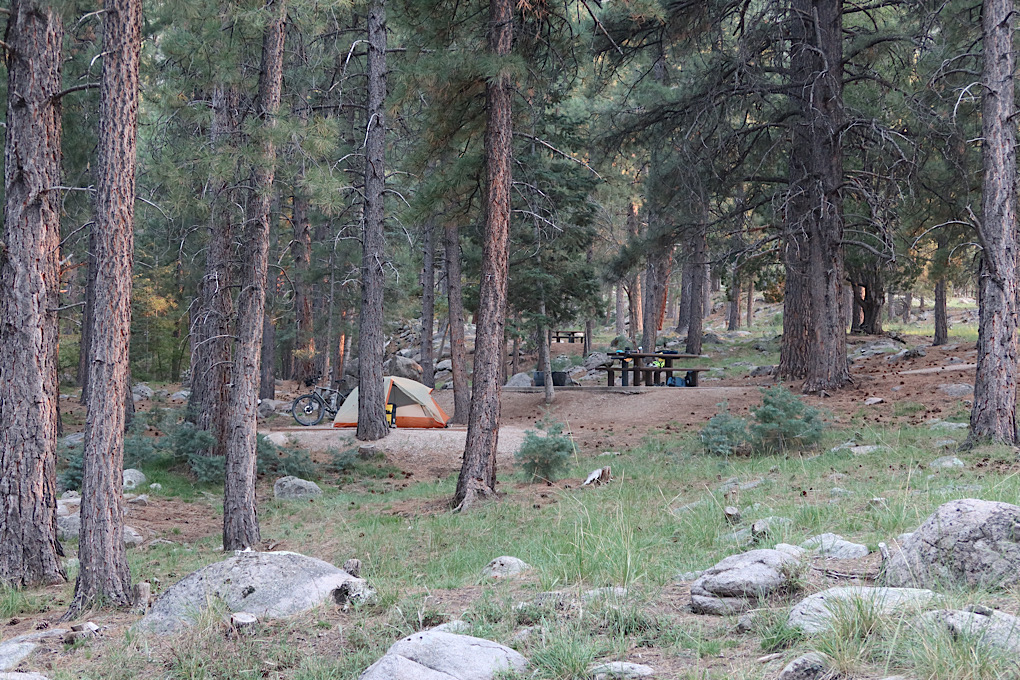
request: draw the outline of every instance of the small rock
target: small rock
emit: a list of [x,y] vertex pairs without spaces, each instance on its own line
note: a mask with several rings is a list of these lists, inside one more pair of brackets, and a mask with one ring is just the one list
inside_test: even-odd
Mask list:
[[724,507],[724,519],[730,524],[738,524],[741,519],[741,513],[738,508],[731,506]]
[[501,556],[491,561],[482,571],[482,578],[497,580],[518,576],[531,569],[531,565],[515,557],[509,556]]
[[938,386],[939,391],[950,397],[957,398],[961,398],[969,396],[973,393],[973,385],[959,383],[957,384],[947,384]]
[[131,468],[123,470],[123,491],[129,491],[133,490],[137,487],[146,483],[146,476],[139,470]]
[[137,530],[132,527],[125,525],[123,528],[123,539],[126,548],[132,548],[141,546],[144,542],[144,538]]
[[468,634],[471,630],[471,625],[469,622],[462,620],[453,620],[433,627],[429,630],[460,634]]
[[832,487],[829,492],[831,496],[838,497],[844,497],[854,495],[851,491],[841,487]]
[[935,447],[944,449],[949,448],[955,448],[958,444],[957,440],[951,439],[941,439],[935,441],[934,444]]
[[286,434],[282,432],[271,432],[273,433],[266,434],[262,436],[263,440],[267,441],[278,447],[285,447],[288,443],[288,438]]
[[756,366],[750,371],[749,376],[754,378],[761,377],[767,377],[774,374],[778,367],[775,365],[769,365],[765,366]]
[[440,361],[435,365],[435,371],[452,371],[452,359],[444,359]]
[[752,540],[761,541],[770,538],[782,528],[793,524],[791,519],[783,517],[775,517],[771,516],[756,521],[752,524],[750,532]]
[[592,668],[590,672],[596,680],[628,680],[636,678],[648,677],[654,675],[654,669],[646,665],[624,662],[610,662],[601,664]]
[[870,397],[865,400],[864,403],[867,407],[868,406],[876,405],[884,403],[884,399],[877,397]]
[[181,390],[170,395],[170,399],[174,401],[187,401],[190,397],[190,390]]
[[931,469],[941,469],[962,468],[966,467],[965,462],[954,456],[944,456],[930,462],[928,466]]
[[883,497],[872,497],[868,502],[869,506],[876,508],[887,508],[888,506],[887,499]]
[[378,458],[381,452],[377,446],[373,445],[359,445],[357,456],[361,459],[366,460],[372,460]]
[[511,376],[507,381],[505,385],[506,387],[515,388],[533,387],[533,379],[531,374],[523,372]]
[[758,549],[725,558],[707,571],[691,585],[692,610],[696,613],[722,615],[742,612],[753,607],[763,598],[767,597],[773,592],[786,586],[789,580],[788,568],[796,565],[798,561],[784,553],[774,550]]
[[154,392],[152,388],[143,383],[139,383],[130,388],[133,395],[141,399],[152,399]]
[[586,602],[601,600],[615,600],[619,601],[627,599],[628,593],[627,588],[616,586],[618,587],[605,587],[586,591],[581,594],[581,599]]
[[343,564],[343,570],[355,578],[360,577],[360,575],[362,564],[360,560],[356,558],[350,558]]
[[883,447],[879,445],[864,445],[860,446],[854,446],[848,449],[853,455],[864,455],[873,453],[882,450]]
[[788,625],[810,634],[818,633],[828,629],[834,614],[844,602],[848,606],[853,600],[860,600],[873,607],[880,614],[890,614],[909,609],[921,609],[938,598],[934,592],[925,589],[868,587],[864,586],[849,586],[832,588],[812,595],[802,600],[791,609],[788,619]]
[[949,422],[938,419],[929,421],[929,425],[930,429],[935,430],[939,429],[946,430],[965,430],[969,429],[969,423],[965,423]]
[[745,634],[751,632],[754,628],[755,618],[756,620],[756,613],[750,612],[739,616],[735,629],[736,633]]
[[83,444],[85,435],[83,431],[78,433],[74,433],[64,437],[63,442],[64,446],[69,448],[73,448],[81,444]]
[[259,619],[253,614],[246,612],[234,612],[229,618],[229,625],[232,631],[242,634],[249,635],[254,634]]
[[867,556],[870,552],[866,546],[846,541],[843,537],[833,533],[825,533],[808,539],[801,544],[802,547],[831,559],[855,559]]
[[688,572],[683,572],[677,575],[676,580],[680,582],[691,582],[695,581],[703,575],[705,571],[690,571]]
[[811,652],[791,661],[779,674],[778,680],[814,680],[821,678],[827,674],[828,664],[824,657],[817,653]]
[[126,502],[131,503],[129,504],[144,506],[148,505],[149,500],[149,496],[145,494],[137,495]]
[[524,627],[514,633],[510,641],[515,644],[522,644],[532,637],[533,627],[529,626],[528,627]]
[[283,500],[291,500],[319,496],[322,494],[321,488],[314,482],[293,476],[288,476],[278,479],[274,484],[274,497]]

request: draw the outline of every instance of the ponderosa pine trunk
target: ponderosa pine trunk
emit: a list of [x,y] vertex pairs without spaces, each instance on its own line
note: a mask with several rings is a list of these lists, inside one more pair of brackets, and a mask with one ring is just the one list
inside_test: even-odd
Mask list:
[[[630,328],[630,336],[634,346],[640,345],[643,332],[644,307],[643,309],[644,298],[641,273],[639,272],[633,275],[628,288],[629,298]],[[634,241],[640,234],[640,224],[638,219],[637,206],[630,202],[628,211],[627,228],[630,238]]]
[[625,294],[622,281],[615,284],[615,333],[616,337],[624,336],[626,332],[625,320],[626,316]]
[[[231,366],[231,350],[234,338],[231,264],[234,232],[232,215],[235,198],[229,182],[221,177],[211,177],[212,196],[204,273],[199,285],[197,310],[192,319],[191,388],[186,417],[199,429],[211,432],[216,440],[212,448],[204,453],[211,456],[225,456],[227,408]],[[216,85],[212,97],[213,120],[210,137],[214,150],[220,150],[235,142],[238,123],[236,113],[238,96],[235,88]]]
[[313,318],[313,294],[310,274],[312,247],[312,232],[309,217],[309,202],[304,190],[296,189],[293,196],[293,240],[291,245],[294,261],[294,299],[296,330],[296,363],[294,379],[303,384],[313,384],[320,379],[319,369],[316,364],[316,353],[315,330]]
[[59,419],[57,369],[59,285],[60,194],[51,188],[60,185],[61,133],[60,99],[63,27],[59,12],[52,6],[32,0],[12,0],[6,33],[8,89],[5,150],[5,202],[0,265],[0,374],[5,385],[0,390],[0,583],[17,588],[60,583],[67,579],[59,559],[61,550],[56,538],[56,484],[55,465]]
[[103,56],[97,153],[97,175],[94,214],[96,242],[95,314],[91,314],[88,392],[86,412],[80,516],[81,524],[78,555],[80,566],[74,596],[66,618],[72,618],[98,603],[123,607],[131,603],[131,580],[123,536],[123,458],[125,402],[129,394],[129,358],[137,125],[142,14],[141,0],[105,0],[103,23]]
[[746,325],[749,329],[753,326],[754,308],[753,304],[755,288],[753,275],[748,278],[748,284],[746,318]]
[[255,133],[260,157],[251,171],[247,222],[244,229],[237,306],[237,338],[232,365],[227,417],[223,534],[224,551],[257,548],[260,538],[256,494],[257,402],[267,282],[271,208],[276,161],[276,148],[272,133],[281,98],[286,8],[285,0],[267,0],[264,10],[268,17],[264,32],[261,64],[255,113],[261,124]]
[[[471,392],[468,380],[463,293],[460,241],[457,225],[448,220],[444,226],[444,236],[448,302],[449,315],[447,324],[451,340],[451,368],[454,390],[454,411],[449,422],[456,424],[467,424],[471,405]],[[440,356],[442,356],[443,344],[441,339]]]
[[[465,450],[454,501],[457,507],[467,510],[479,500],[495,495],[496,473],[496,453],[499,425],[501,383],[499,379],[503,362],[504,330],[507,291],[512,149],[512,126],[511,107],[513,88],[509,65],[502,65],[499,73],[486,81],[487,120],[484,144],[486,159],[485,223],[474,360],[472,396]],[[513,5],[511,0],[489,0],[488,52],[497,59],[504,59],[511,54],[513,35]]]
[[842,0],[792,0],[789,22],[792,84],[790,98],[798,117],[792,124],[792,147],[789,164],[789,188],[784,229],[784,262],[787,271],[784,307],[784,330],[778,374],[783,379],[805,378],[802,388],[807,393],[841,388],[850,382],[846,350],[845,310],[843,299],[843,217],[841,188],[843,181],[841,138],[843,122],[842,81]]
[[675,331],[679,334],[686,334],[689,324],[691,312],[691,291],[693,272],[693,268],[690,244],[689,242],[684,244],[683,248],[684,252],[684,259],[681,269],[680,294],[677,309],[677,323]]
[[1017,394],[1017,285],[1016,146],[1014,84],[1013,28],[1015,4],[1008,0],[984,0],[982,16],[983,40],[982,151],[983,165],[982,218],[978,226],[978,239],[982,246],[979,274],[979,328],[976,375],[968,445],[988,440],[1010,445],[1017,444],[1016,402]]
[[361,273],[362,281],[359,345],[359,374],[357,439],[372,441],[385,437],[390,431],[385,412],[386,397],[382,366],[384,357],[383,304],[385,277],[384,213],[383,196],[385,185],[385,162],[386,28],[384,0],[371,0],[368,13],[368,80],[364,218]]
[[434,373],[433,330],[435,318],[435,244],[434,239],[435,225],[430,221],[426,221],[422,226],[423,265],[420,281],[422,288],[422,300],[421,331],[419,341],[419,363],[422,368],[422,382],[430,387],[435,387]]
[[690,248],[688,256],[690,263],[690,300],[688,310],[689,315],[688,320],[685,353],[699,355],[702,349],[704,320],[705,312],[704,308],[707,284],[707,261],[708,257],[707,246],[707,204],[702,204],[706,211],[703,219],[696,227],[689,240]]
[[727,329],[730,331],[739,330],[741,323],[741,289],[740,285],[739,272],[735,265],[731,270],[730,282],[728,294],[729,299],[728,312]]
[[947,286],[945,278],[943,277],[936,281],[934,293],[935,297],[934,308],[934,333],[933,346],[947,345],[948,339],[947,295]]

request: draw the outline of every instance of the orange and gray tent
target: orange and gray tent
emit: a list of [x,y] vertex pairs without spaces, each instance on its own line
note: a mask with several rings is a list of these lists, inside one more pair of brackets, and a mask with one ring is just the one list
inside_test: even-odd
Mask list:
[[[393,376],[385,376],[386,405],[392,405],[395,415],[395,426],[399,428],[444,428],[450,418],[432,397],[432,389],[421,383],[409,379]],[[334,419],[333,428],[357,427],[358,417],[358,389],[355,388],[340,407]]]

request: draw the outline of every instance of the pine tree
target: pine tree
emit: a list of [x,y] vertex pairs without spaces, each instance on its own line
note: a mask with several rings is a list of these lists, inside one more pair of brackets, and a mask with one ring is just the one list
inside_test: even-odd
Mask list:
[[142,14],[141,0],[106,0],[104,7],[103,58],[95,210],[95,310],[104,310],[89,317],[91,342],[88,349],[89,385],[85,431],[79,552],[80,567],[73,600],[66,617],[72,618],[101,600],[121,607],[130,603],[130,575],[123,536],[123,448],[125,400],[129,398],[129,350],[131,279],[133,252],[136,150]]
[[57,351],[58,337],[60,213],[59,193],[52,188],[60,184],[61,129],[60,100],[63,27],[59,12],[47,2],[15,0],[11,4],[6,37],[9,100],[7,109],[4,171],[4,219],[0,250],[0,399],[0,582],[17,587],[61,582],[67,579],[59,560],[61,550],[56,540],[56,488],[55,467],[58,419]]

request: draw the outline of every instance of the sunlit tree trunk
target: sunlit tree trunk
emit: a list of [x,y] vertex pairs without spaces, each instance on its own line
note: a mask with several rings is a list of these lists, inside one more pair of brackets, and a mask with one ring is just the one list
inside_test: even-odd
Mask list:
[[0,400],[0,584],[20,587],[58,583],[67,579],[59,560],[61,552],[56,540],[56,488],[55,465],[59,418],[57,373],[60,225],[60,194],[51,188],[60,185],[61,129],[60,93],[63,28],[58,10],[31,0],[13,0],[7,22],[7,70],[9,95],[6,122],[4,216],[0,265]]

